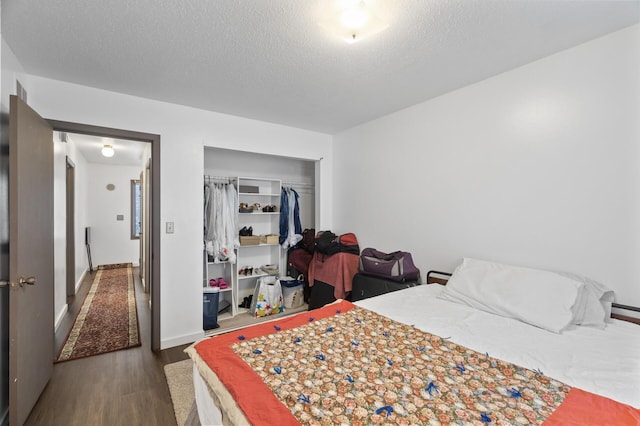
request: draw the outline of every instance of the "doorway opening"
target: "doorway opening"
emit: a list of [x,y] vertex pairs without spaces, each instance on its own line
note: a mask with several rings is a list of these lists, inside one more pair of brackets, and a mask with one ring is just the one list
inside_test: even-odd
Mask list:
[[[142,142],[150,145],[150,153],[148,162],[140,167],[142,174],[147,176],[147,183],[140,189],[147,189],[142,213],[146,220],[140,233],[140,262],[141,275],[144,275],[144,285],[145,291],[150,293],[149,300],[151,315],[151,350],[160,351],[160,139],[160,135],[104,127],[53,120],[47,120],[52,127],[54,131],[66,133],[121,140],[136,143]],[[73,290],[74,295],[77,281],[74,269],[67,269],[67,291]],[[78,199],[72,195],[77,192],[78,188],[74,186],[72,193],[66,200],[66,212],[71,208],[72,201],[78,209]],[[70,173],[75,173],[77,179],[77,164],[72,164],[71,168],[67,162],[67,180]],[[67,254],[72,249],[67,245]],[[75,256],[79,251],[74,248]],[[121,220],[119,214],[115,220]],[[108,184],[104,191],[109,190]],[[69,267],[70,259],[66,265]],[[149,232],[144,232],[146,227]],[[67,218],[68,221],[75,218]],[[70,237],[75,240],[75,236]]]

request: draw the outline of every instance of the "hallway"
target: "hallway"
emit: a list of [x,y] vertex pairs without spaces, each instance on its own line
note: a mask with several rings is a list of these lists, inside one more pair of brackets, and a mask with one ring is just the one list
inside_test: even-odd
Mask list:
[[[155,355],[150,349],[150,320],[149,295],[143,291],[138,274],[138,269],[134,268],[137,305],[142,346],[55,364],[52,377],[25,424],[34,425],[176,425],[172,404],[163,369],[164,365],[186,359],[187,355],[182,352],[185,346],[165,350]],[[96,273],[86,276],[76,296],[68,300],[69,312],[61,324],[55,338],[56,354],[63,343]]]

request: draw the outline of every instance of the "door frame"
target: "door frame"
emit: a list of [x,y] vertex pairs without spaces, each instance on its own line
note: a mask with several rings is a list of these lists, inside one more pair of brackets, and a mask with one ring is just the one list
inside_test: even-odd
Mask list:
[[66,217],[66,297],[73,296],[76,294],[76,282],[75,271],[76,267],[75,258],[76,255],[75,250],[75,163],[66,155],[66,199],[65,203]]
[[[140,172],[138,183],[139,181],[139,195],[140,199],[139,206],[139,212],[140,220],[139,224],[140,228],[140,232],[138,236],[139,260],[139,277],[143,288],[146,294],[146,284],[144,280],[144,271],[146,267],[146,254],[144,248],[144,239],[145,235],[144,227],[145,223],[144,214],[145,210],[144,205],[145,200],[144,189],[146,182],[144,178],[144,170]],[[132,209],[134,210],[135,201],[132,196]],[[133,212],[132,212],[132,220],[135,216]]]
[[153,158],[148,160],[143,172],[144,176],[144,186],[143,190],[144,198],[144,218],[143,220],[144,224],[143,235],[145,255],[144,275],[145,279],[145,292],[150,293],[150,287],[148,281],[147,281],[151,275],[149,248],[151,245],[152,237],[151,233],[150,218],[151,202],[152,196],[150,192],[151,187],[150,183],[151,165]]
[[69,122],[50,119],[46,119],[54,131],[84,134],[94,136],[131,140],[151,143],[151,177],[150,181],[151,191],[151,207],[149,212],[151,233],[150,262],[149,268],[150,276],[145,277],[151,288],[151,351],[159,351],[161,347],[160,332],[160,289],[161,285],[160,266],[160,237],[161,233],[160,194],[160,135],[148,133]]

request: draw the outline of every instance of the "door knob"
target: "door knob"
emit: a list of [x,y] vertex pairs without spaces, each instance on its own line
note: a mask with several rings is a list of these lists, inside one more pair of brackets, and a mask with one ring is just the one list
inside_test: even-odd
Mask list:
[[[36,277],[27,277],[29,278],[20,277],[18,283],[22,288],[25,284],[31,285],[35,285],[36,281]],[[4,287],[8,286],[12,287],[16,287],[16,283],[11,282],[7,280],[0,280],[0,287]]]
[[35,285],[36,281],[36,278],[34,277],[30,277],[26,278],[20,277],[19,280],[19,284],[21,287],[25,285],[26,284],[31,285]]

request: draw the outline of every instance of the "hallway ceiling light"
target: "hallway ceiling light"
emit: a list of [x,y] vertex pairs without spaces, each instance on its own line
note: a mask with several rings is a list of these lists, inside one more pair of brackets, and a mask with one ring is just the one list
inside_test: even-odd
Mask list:
[[101,152],[104,157],[113,157],[115,152],[113,147],[109,144],[105,144],[102,149]]
[[324,18],[318,24],[348,43],[355,43],[386,29],[390,24],[380,19],[375,9],[375,1],[371,0],[335,0],[327,11]]

